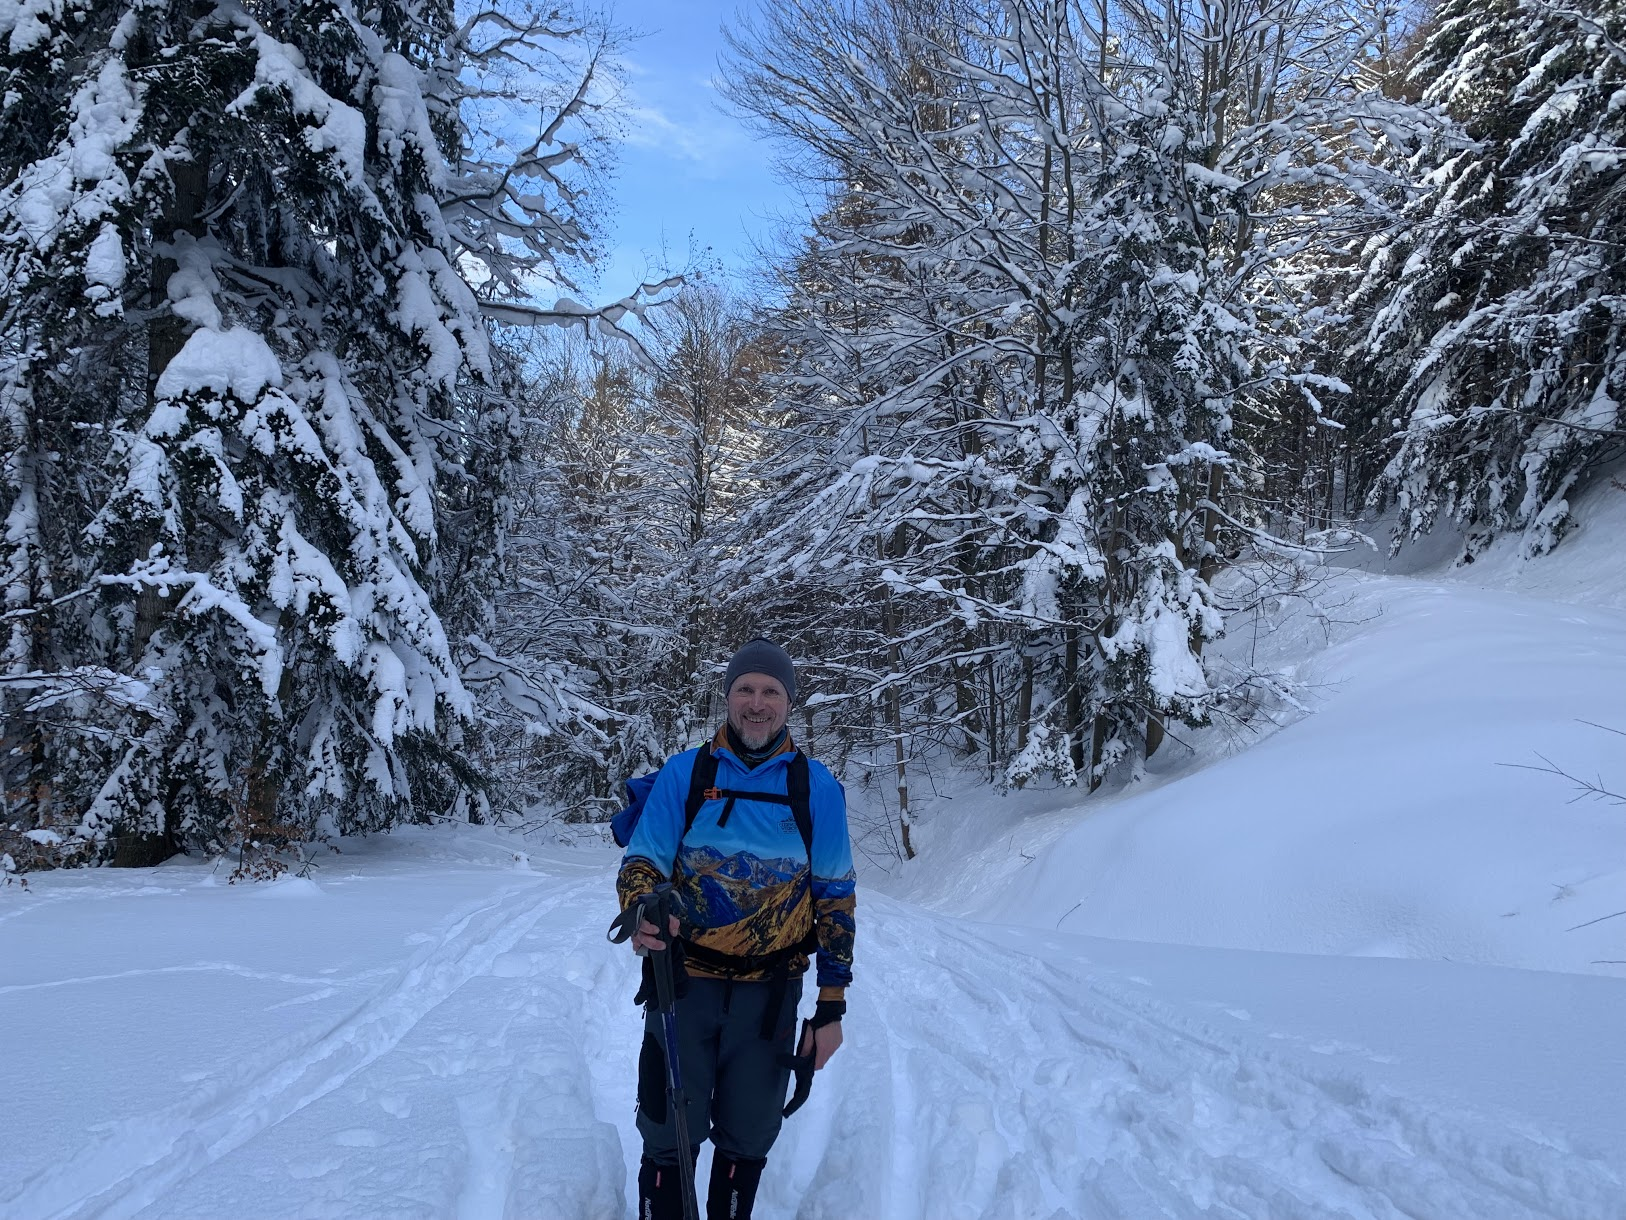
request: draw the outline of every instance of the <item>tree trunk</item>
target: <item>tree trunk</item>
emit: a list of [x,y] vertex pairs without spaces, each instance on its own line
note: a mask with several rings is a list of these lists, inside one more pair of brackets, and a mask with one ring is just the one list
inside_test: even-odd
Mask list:
[[1066,728],[1070,759],[1075,772],[1082,770],[1084,763],[1083,722],[1083,693],[1080,671],[1080,630],[1075,626],[1067,631],[1065,650],[1065,670],[1068,689],[1066,704]]
[[1088,791],[1092,793],[1098,789],[1102,782],[1102,777],[1099,773],[1107,737],[1108,722],[1105,716],[1098,714],[1094,719],[1092,738]]
[[[899,813],[900,835],[906,860],[916,858],[912,844],[907,775],[907,762],[902,719],[901,694],[895,681],[889,685],[887,696],[888,721],[893,743]],[[888,656],[893,675],[901,674],[903,668],[900,648],[896,641],[897,623],[891,596],[888,592],[883,612],[883,623],[888,642]]]
[[1206,498],[1209,506],[1204,511],[1203,542],[1203,552],[1199,565],[1199,578],[1206,583],[1211,583],[1218,573],[1221,566],[1220,557],[1217,550],[1217,538],[1221,521],[1217,508],[1223,483],[1223,469],[1218,463],[1210,465]]
[[1034,664],[1031,656],[1023,656],[1023,676],[1018,698],[1017,715],[1017,736],[1016,747],[1019,752],[1026,747],[1030,733],[1034,686]]
[[988,756],[990,783],[995,778],[999,764],[999,745],[1002,728],[999,703],[995,660],[991,651],[986,659],[986,669],[988,704]]
[[[906,770],[906,754],[898,714],[894,710],[894,747],[897,789],[899,805],[899,820],[901,840],[906,861],[914,859],[916,854],[912,845],[910,812]],[[894,709],[899,701],[894,695]]]
[[[953,667],[956,713],[962,729],[963,750],[967,756],[974,755],[976,748],[976,733],[988,731],[977,699],[975,661],[955,662]],[[973,642],[967,639],[967,647]]]
[[1166,734],[1165,723],[1162,717],[1155,713],[1148,713],[1145,730],[1145,754],[1148,759],[1158,750],[1162,743]]
[[[249,832],[267,831],[280,824],[278,814],[284,769],[280,764],[278,747],[281,743],[280,720],[268,710],[259,720],[258,738],[246,780],[245,801]],[[286,703],[293,695],[293,653],[289,652],[282,674],[277,695],[279,703]]]

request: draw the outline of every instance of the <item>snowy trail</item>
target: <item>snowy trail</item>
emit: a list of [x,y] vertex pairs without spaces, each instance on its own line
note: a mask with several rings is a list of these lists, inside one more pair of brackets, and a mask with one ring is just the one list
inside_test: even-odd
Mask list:
[[1547,1139],[1509,1133],[1499,1122],[1386,1093],[1349,1072],[1319,1071],[1232,1035],[1220,1034],[1121,985],[1115,988],[982,937],[975,928],[867,895],[863,965],[873,986],[854,989],[851,1044],[814,1093],[824,1112],[806,1127],[790,1123],[782,1147],[795,1172],[765,1188],[771,1215],[813,1220],[866,1214],[888,1218],[1095,1220],[1101,1217],[1558,1217],[1579,1220],[1626,1214],[1626,1197],[1616,1170]]
[[[1075,959],[1014,951],[1010,936],[867,892],[861,902],[860,980],[853,993],[847,1046],[817,1082],[810,1105],[787,1124],[758,1208],[761,1220],[1094,1220],[1200,1216],[1592,1220],[1626,1213],[1619,1172],[1549,1133],[1383,1089],[1344,1062],[1328,1065],[1264,1041],[1283,1031],[1212,1029],[1205,1013],[1163,1002],[1117,971],[1095,972]],[[631,1116],[639,1018],[629,1003],[634,961],[603,941],[611,898],[607,872],[548,871],[461,908],[360,1007],[268,1046],[194,1087],[155,1090],[158,1108],[119,1119],[65,1160],[24,1178],[0,1206],[6,1217],[215,1217],[245,1210],[257,1217],[556,1217],[560,1220],[625,1220],[638,1146]],[[372,883],[427,890],[435,874],[409,869]],[[255,1046],[253,1013],[243,1014],[243,1046]],[[306,988],[321,976],[292,973],[286,983]],[[72,989],[30,987],[35,999]]]
[[[1615,977],[1623,887],[1618,810],[1572,803],[1562,784],[1505,767],[1545,750],[1581,771],[1615,764],[1575,723],[1618,724],[1626,711],[1626,603],[1574,608],[1446,584],[1356,578],[1343,634],[1310,648],[1302,621],[1260,644],[1326,697],[1318,712],[1245,749],[1141,791],[1081,807],[1075,794],[1028,795],[1036,816],[962,792],[956,817],[918,825],[924,857],[889,899],[864,885],[847,1042],[780,1139],[756,1214],[762,1220],[1611,1220],[1626,1216],[1626,978]],[[539,845],[503,832],[462,826],[349,841],[310,881],[227,887],[209,861],[177,860],[153,870],[41,874],[0,894],[0,1212],[6,1220],[221,1217],[627,1220],[637,1156],[633,1077],[641,1031],[631,954],[605,944],[615,855],[600,843]],[[1571,551],[1582,591],[1598,565],[1619,569],[1617,527],[1600,559]],[[902,897],[997,921],[969,923]]]
[[496,960],[543,917],[587,888],[580,883],[567,888],[536,884],[511,889],[458,918],[435,945],[347,1018],[306,1041],[270,1047],[225,1077],[159,1111],[113,1124],[72,1159],[28,1180],[3,1202],[5,1215],[125,1217],[164,1197],[176,1184],[335,1089],[364,1067],[388,1053],[429,1013],[473,977],[488,972]]

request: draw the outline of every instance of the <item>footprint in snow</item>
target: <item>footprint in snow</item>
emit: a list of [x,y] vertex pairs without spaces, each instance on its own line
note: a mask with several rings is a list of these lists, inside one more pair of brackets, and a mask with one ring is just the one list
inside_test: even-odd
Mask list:
[[362,1148],[375,1148],[383,1146],[387,1141],[382,1134],[372,1128],[354,1128],[337,1132],[333,1138],[333,1142],[345,1147]]
[[290,1164],[287,1168],[288,1175],[297,1180],[308,1180],[325,1176],[341,1167],[342,1162],[335,1160],[324,1160],[294,1164]]

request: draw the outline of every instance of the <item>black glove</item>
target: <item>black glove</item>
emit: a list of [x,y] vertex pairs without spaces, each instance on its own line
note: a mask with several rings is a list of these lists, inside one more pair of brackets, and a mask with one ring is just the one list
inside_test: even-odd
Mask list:
[[[804,1104],[810,1094],[815,1068],[816,1051],[810,1047],[807,1055],[785,1054],[779,1056],[780,1065],[790,1069],[796,1082],[792,1097],[783,1110],[783,1117],[789,1117]],[[810,1036],[816,1029],[842,1021],[847,1007],[844,1000],[821,1000],[816,1002],[814,1016],[803,1022],[798,1044],[812,1041]]]
[[[804,1104],[810,1094],[814,1073],[815,1054],[811,1050],[804,1056],[791,1053],[778,1056],[780,1065],[791,1070],[795,1083],[793,1095],[782,1111],[782,1116],[788,1118]],[[813,1027],[811,1020],[803,1020],[799,1042],[808,1040]]]

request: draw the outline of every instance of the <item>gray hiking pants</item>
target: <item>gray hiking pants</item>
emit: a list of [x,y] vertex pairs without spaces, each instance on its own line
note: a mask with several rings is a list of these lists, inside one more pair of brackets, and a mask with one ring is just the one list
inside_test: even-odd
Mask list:
[[[802,979],[789,979],[770,1027],[775,1036],[763,1038],[765,1010],[772,996],[773,984],[693,977],[686,995],[676,1003],[680,1070],[687,1098],[688,1135],[695,1145],[710,1137],[717,1149],[739,1158],[766,1158],[779,1132],[791,1071],[778,1063],[778,1055],[792,1052]],[[643,1138],[645,1157],[660,1164],[677,1164],[676,1127],[667,1111],[667,1080],[661,1019],[652,1004],[646,1013],[645,1034],[639,1061],[637,1126]]]

